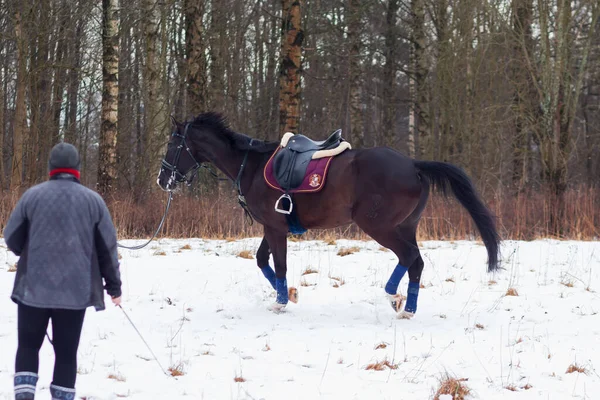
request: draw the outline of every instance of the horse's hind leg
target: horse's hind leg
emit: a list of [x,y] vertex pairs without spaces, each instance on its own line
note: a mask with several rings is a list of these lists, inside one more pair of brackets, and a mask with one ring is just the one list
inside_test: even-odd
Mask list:
[[404,311],[398,314],[398,318],[412,318],[416,312],[417,308],[417,303],[420,286],[421,275],[424,265],[423,259],[419,253],[418,257],[408,269],[409,281],[407,293],[407,297]]
[[[392,273],[385,286],[385,290],[390,298],[391,305],[398,314],[398,318],[411,318],[416,311],[420,284],[420,279],[424,264],[416,241],[416,232],[414,227],[397,227],[395,233],[394,237],[392,237],[393,243],[390,243],[388,247],[398,256],[399,262]],[[402,304],[403,297],[397,293],[400,282],[407,271],[409,275],[409,281],[405,306],[404,310],[400,311]]]
[[[373,229],[370,227],[361,227],[365,232],[381,245],[393,251],[398,258],[398,263],[389,278],[385,286],[385,290],[390,300],[391,305],[401,318],[411,317],[415,313],[421,273],[423,267],[423,263],[416,240],[416,227],[412,224],[402,224],[394,228],[392,227],[386,230],[378,229]],[[398,288],[401,281],[408,270],[410,280],[408,290],[408,294],[405,311],[401,311],[402,304],[404,299],[398,292]]]

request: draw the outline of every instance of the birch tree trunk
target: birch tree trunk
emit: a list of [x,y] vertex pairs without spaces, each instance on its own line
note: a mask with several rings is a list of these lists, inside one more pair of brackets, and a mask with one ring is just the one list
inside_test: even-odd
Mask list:
[[142,162],[143,168],[137,168],[136,199],[141,200],[149,187],[151,182],[151,175],[157,172],[159,156],[157,155],[161,141],[167,139],[166,128],[168,127],[167,108],[161,76],[164,51],[160,49],[160,31],[161,11],[160,2],[156,0],[143,0],[143,20],[145,43],[145,61],[143,73],[144,81],[144,128]]
[[[118,39],[118,27],[119,21],[118,14],[119,0],[103,0],[103,82],[101,124],[99,146],[98,173],[97,189],[101,195],[107,195],[113,190],[116,179],[116,160],[118,112],[118,66],[119,62]],[[140,164],[137,168],[144,168]]]

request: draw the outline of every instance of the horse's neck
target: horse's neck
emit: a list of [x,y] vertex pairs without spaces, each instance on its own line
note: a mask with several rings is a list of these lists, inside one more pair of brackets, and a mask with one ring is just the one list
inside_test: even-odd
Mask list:
[[216,138],[210,147],[210,161],[215,167],[221,171],[231,179],[235,180],[239,172],[244,156],[244,152],[236,149],[233,149],[219,138]]

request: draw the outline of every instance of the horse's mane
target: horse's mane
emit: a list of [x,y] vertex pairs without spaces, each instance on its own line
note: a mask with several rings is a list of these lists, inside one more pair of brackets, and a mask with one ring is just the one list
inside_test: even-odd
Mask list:
[[208,112],[199,115],[192,121],[190,122],[192,126],[202,126],[212,130],[229,139],[232,147],[243,151],[248,150],[261,153],[265,153],[274,151],[279,146],[279,142],[273,141],[264,141],[252,138],[246,135],[234,131],[229,128],[226,117],[216,112]]

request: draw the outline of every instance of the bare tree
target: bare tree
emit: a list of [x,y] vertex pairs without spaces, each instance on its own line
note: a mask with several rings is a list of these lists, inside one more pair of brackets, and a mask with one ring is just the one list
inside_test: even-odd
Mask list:
[[429,72],[426,54],[425,12],[425,4],[424,0],[411,0],[411,11],[412,17],[411,31],[412,53],[413,59],[411,63],[413,69],[415,97],[413,106],[415,114],[415,123],[418,134],[419,151],[418,156],[424,158],[431,158],[433,146],[431,140],[431,131],[429,113],[429,97],[427,83],[428,72]]
[[350,128],[349,137],[357,148],[364,147],[365,143],[363,116],[363,102],[361,97],[362,81],[362,64],[361,60],[362,42],[361,36],[362,30],[361,18],[363,12],[364,2],[360,0],[348,0],[347,10],[348,28],[348,40],[350,48],[348,54],[349,101]]
[[205,6],[204,0],[184,0],[184,6],[186,25],[186,42],[187,64],[187,107],[189,116],[195,116],[200,113],[207,111],[207,93],[206,70],[204,29],[203,18]]
[[514,36],[512,37],[514,49],[511,72],[514,90],[513,109],[515,120],[515,134],[512,142],[513,152],[513,167],[512,178],[513,184],[518,192],[523,190],[528,179],[529,143],[537,119],[536,94],[533,80],[534,76],[529,65],[532,61],[534,56],[534,44],[532,32],[533,14],[533,0],[512,0],[513,12],[513,24]]
[[17,73],[15,108],[15,117],[13,137],[13,149],[10,187],[13,191],[17,189],[23,184],[24,164],[24,141],[26,134],[27,127],[26,112],[27,60],[27,42],[23,32],[22,9],[26,9],[28,2],[22,1],[15,12],[15,27],[16,49]]
[[103,0],[103,81],[101,125],[99,147],[97,189],[103,195],[107,195],[112,191],[116,178],[116,157],[118,110],[118,66],[119,62],[118,39],[118,9],[119,5],[118,0]]
[[301,48],[304,37],[304,33],[301,27],[301,14],[302,0],[282,0],[282,19],[280,75],[279,112],[279,131],[280,135],[286,132],[298,133],[300,114],[301,78]]
[[398,0],[387,0],[385,40],[385,60],[383,80],[383,118],[382,127],[384,140],[384,144],[392,148],[396,147],[396,139],[397,139],[395,126],[396,102],[396,97],[395,95],[397,88],[395,84],[397,67],[398,37],[397,16],[400,4]]

